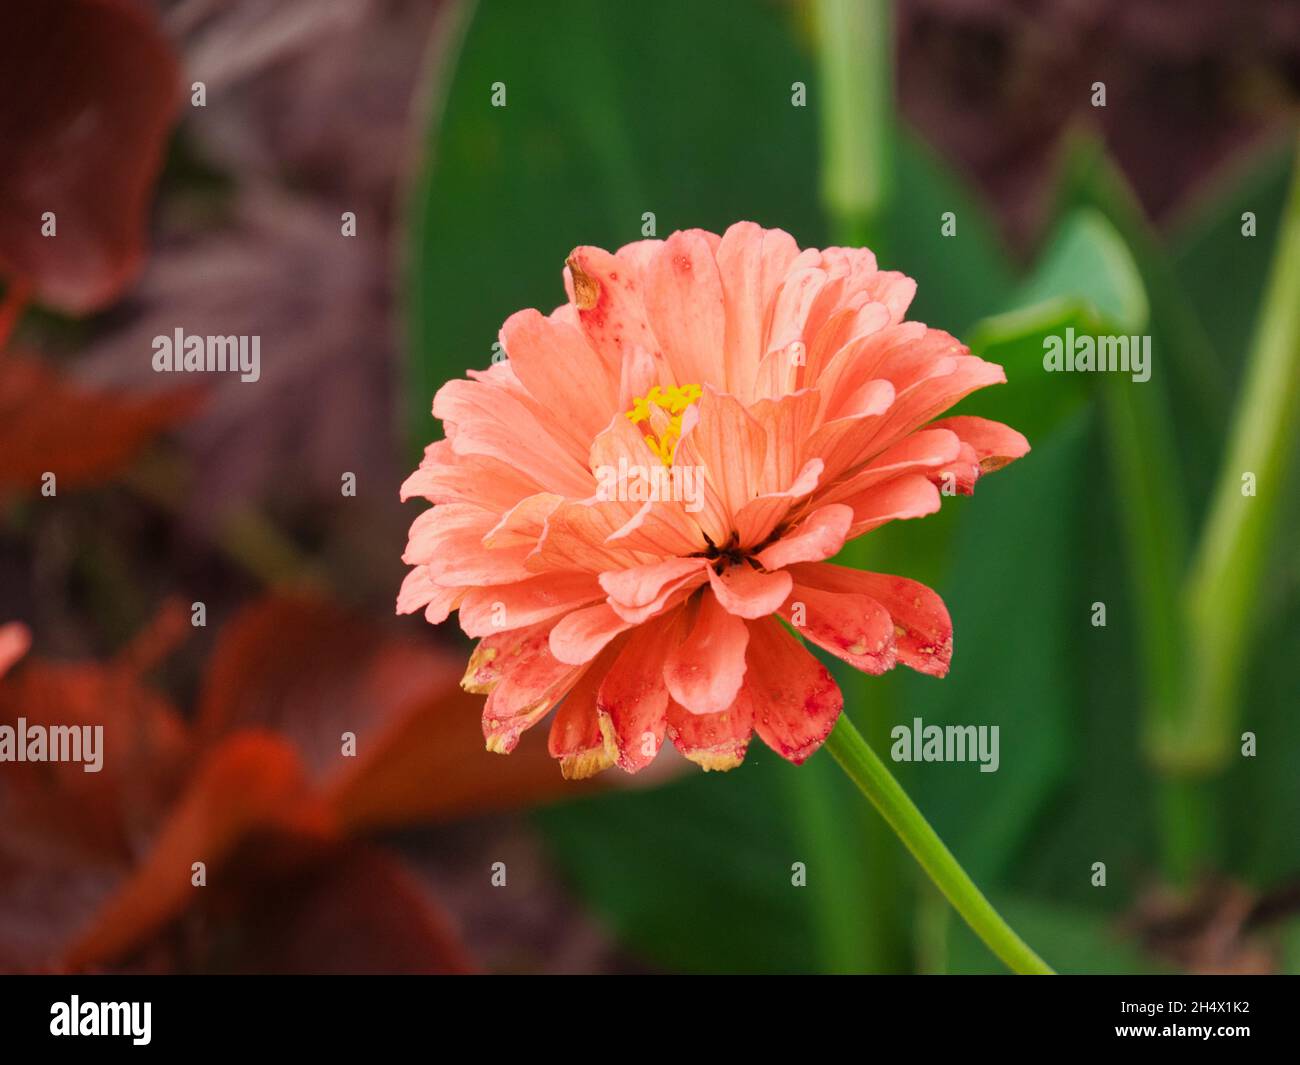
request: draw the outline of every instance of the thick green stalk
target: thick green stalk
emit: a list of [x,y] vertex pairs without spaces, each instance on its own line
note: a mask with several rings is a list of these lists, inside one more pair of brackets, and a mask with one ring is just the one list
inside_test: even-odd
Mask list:
[[1014,971],[1021,974],[1052,974],[1053,970],[1020,938],[991,905],[966,873],[886,767],[846,716],[842,714],[826,743],[828,750],[862,792],[875,806],[946,898],[991,951]]
[[[1190,673],[1184,711],[1175,728],[1162,738],[1161,751],[1168,765],[1181,772],[1210,774],[1223,767],[1230,755],[1237,726],[1241,682],[1256,629],[1265,568],[1273,542],[1279,510],[1295,458],[1300,410],[1300,145],[1298,141],[1291,186],[1244,383],[1236,405],[1223,466],[1188,581],[1186,602]],[[1254,495],[1246,490],[1253,476]]]
[[1144,669],[1143,736],[1145,749],[1158,770],[1156,815],[1159,828],[1162,868],[1170,882],[1185,883],[1196,871],[1195,865],[1215,850],[1211,821],[1197,814],[1205,804],[1195,793],[1200,785],[1173,773],[1162,757],[1164,737],[1177,732],[1179,717],[1184,711],[1185,648],[1180,590],[1185,575],[1188,546],[1187,518],[1182,496],[1174,479],[1177,459],[1162,381],[1136,382],[1118,379],[1105,382],[1102,404],[1115,493],[1118,500],[1137,617],[1138,642]]
[[1188,890],[1193,887],[1198,876],[1215,867],[1219,857],[1221,841],[1221,826],[1214,791],[1214,782],[1198,775],[1187,775],[1179,771],[1165,769],[1155,783],[1156,814],[1160,837],[1162,870],[1173,887]]
[[879,253],[880,221],[888,199],[892,167],[892,114],[893,102],[892,21],[887,0],[818,0],[816,11],[819,48],[822,201],[831,220],[834,239],[848,245],[870,245]]

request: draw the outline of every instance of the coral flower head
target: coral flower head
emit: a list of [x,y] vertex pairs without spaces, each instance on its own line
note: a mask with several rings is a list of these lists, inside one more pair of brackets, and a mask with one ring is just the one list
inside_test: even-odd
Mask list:
[[499,334],[507,359],[440,388],[432,408],[446,429],[401,490],[434,503],[411,526],[397,610],[440,623],[455,609],[465,633],[480,639],[462,684],[487,696],[482,722],[488,749],[504,753],[553,710],[548,746],[567,777],[585,777],[614,764],[632,773],[651,762],[666,739],[706,770],[740,765],[753,734],[792,763],[802,762],[825,741],[843,707],[833,677],[793,633],[865,672],[879,674],[899,663],[938,677],[946,673],[952,653],[952,626],[941,598],[914,580],[850,569],[827,561],[849,541],[887,523],[937,512],[943,488],[968,494],[979,476],[1027,453],[1025,437],[1002,424],[967,415],[934,420],[968,393],[1005,380],[1001,367],[976,357],[949,334],[905,319],[916,283],[900,273],[881,270],[865,248],[800,249],[789,234],[742,221],[720,236],[697,229],[628,245],[613,254],[591,246],[574,249],[564,273],[568,301],[548,316],[529,309],[510,316]]

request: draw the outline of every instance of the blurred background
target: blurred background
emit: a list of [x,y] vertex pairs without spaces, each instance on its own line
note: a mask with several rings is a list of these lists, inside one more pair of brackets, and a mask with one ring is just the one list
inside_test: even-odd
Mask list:
[[[758,748],[731,774],[688,772],[668,751],[645,777],[565,784],[536,729],[508,759],[483,751],[478,700],[458,691],[469,644],[454,627],[392,616],[410,507],[396,490],[438,428],[428,410],[441,381],[490,364],[498,325],[517,308],[560,304],[568,250],[748,219],[789,230],[803,246],[862,241],[920,283],[912,314],[1007,366],[1009,383],[968,408],[1025,431],[1034,452],[937,516],[872,534],[854,561],[927,581],[949,604],[957,639],[950,677],[842,678],[852,716],[879,743],[911,719],[1000,726],[1000,770],[932,763],[894,768],[968,871],[1047,961],[1065,971],[1300,971],[1300,581],[1295,404],[1300,209],[1288,195],[1300,92],[1300,4],[1264,1],[726,0],[720,4],[390,0],[13,0],[0,6],[0,621],[25,653],[0,681],[0,723],[104,724],[105,768],[0,763],[0,971],[998,972],[998,963],[953,914],[824,753],[797,770]],[[1151,382],[1042,373],[1042,337],[1064,329],[1153,337]],[[261,377],[154,373],[152,338],[185,333],[261,336]],[[1260,469],[1241,465],[1253,425],[1267,437]],[[1236,486],[1245,470],[1261,476],[1248,518]]]

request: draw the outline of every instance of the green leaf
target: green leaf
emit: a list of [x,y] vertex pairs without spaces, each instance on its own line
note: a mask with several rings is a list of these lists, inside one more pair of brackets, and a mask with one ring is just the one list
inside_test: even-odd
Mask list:
[[1008,384],[976,394],[961,410],[1013,424],[1032,441],[1062,424],[1094,395],[1096,374],[1047,373],[1042,363],[1047,337],[1064,335],[1069,328],[1077,335],[1133,335],[1144,331],[1148,309],[1142,279],[1123,241],[1104,217],[1088,208],[1070,214],[1052,236],[1036,268],[1000,312],[975,323],[964,336],[972,351],[1005,367]]
[[1018,302],[1023,307],[1051,301],[1070,301],[1080,305],[1098,330],[1108,329],[1123,333],[1137,331],[1145,327],[1148,315],[1148,305],[1140,274],[1124,241],[1101,214],[1090,209],[1081,209],[1068,216],[1054,236],[1030,278],[1020,291]]

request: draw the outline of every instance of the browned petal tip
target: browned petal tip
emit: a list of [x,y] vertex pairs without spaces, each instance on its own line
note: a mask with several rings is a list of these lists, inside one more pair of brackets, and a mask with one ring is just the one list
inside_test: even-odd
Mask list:
[[576,304],[579,310],[590,310],[597,304],[599,296],[599,285],[597,281],[583,271],[577,260],[576,256],[571,255],[566,262],[573,279],[574,291]]

